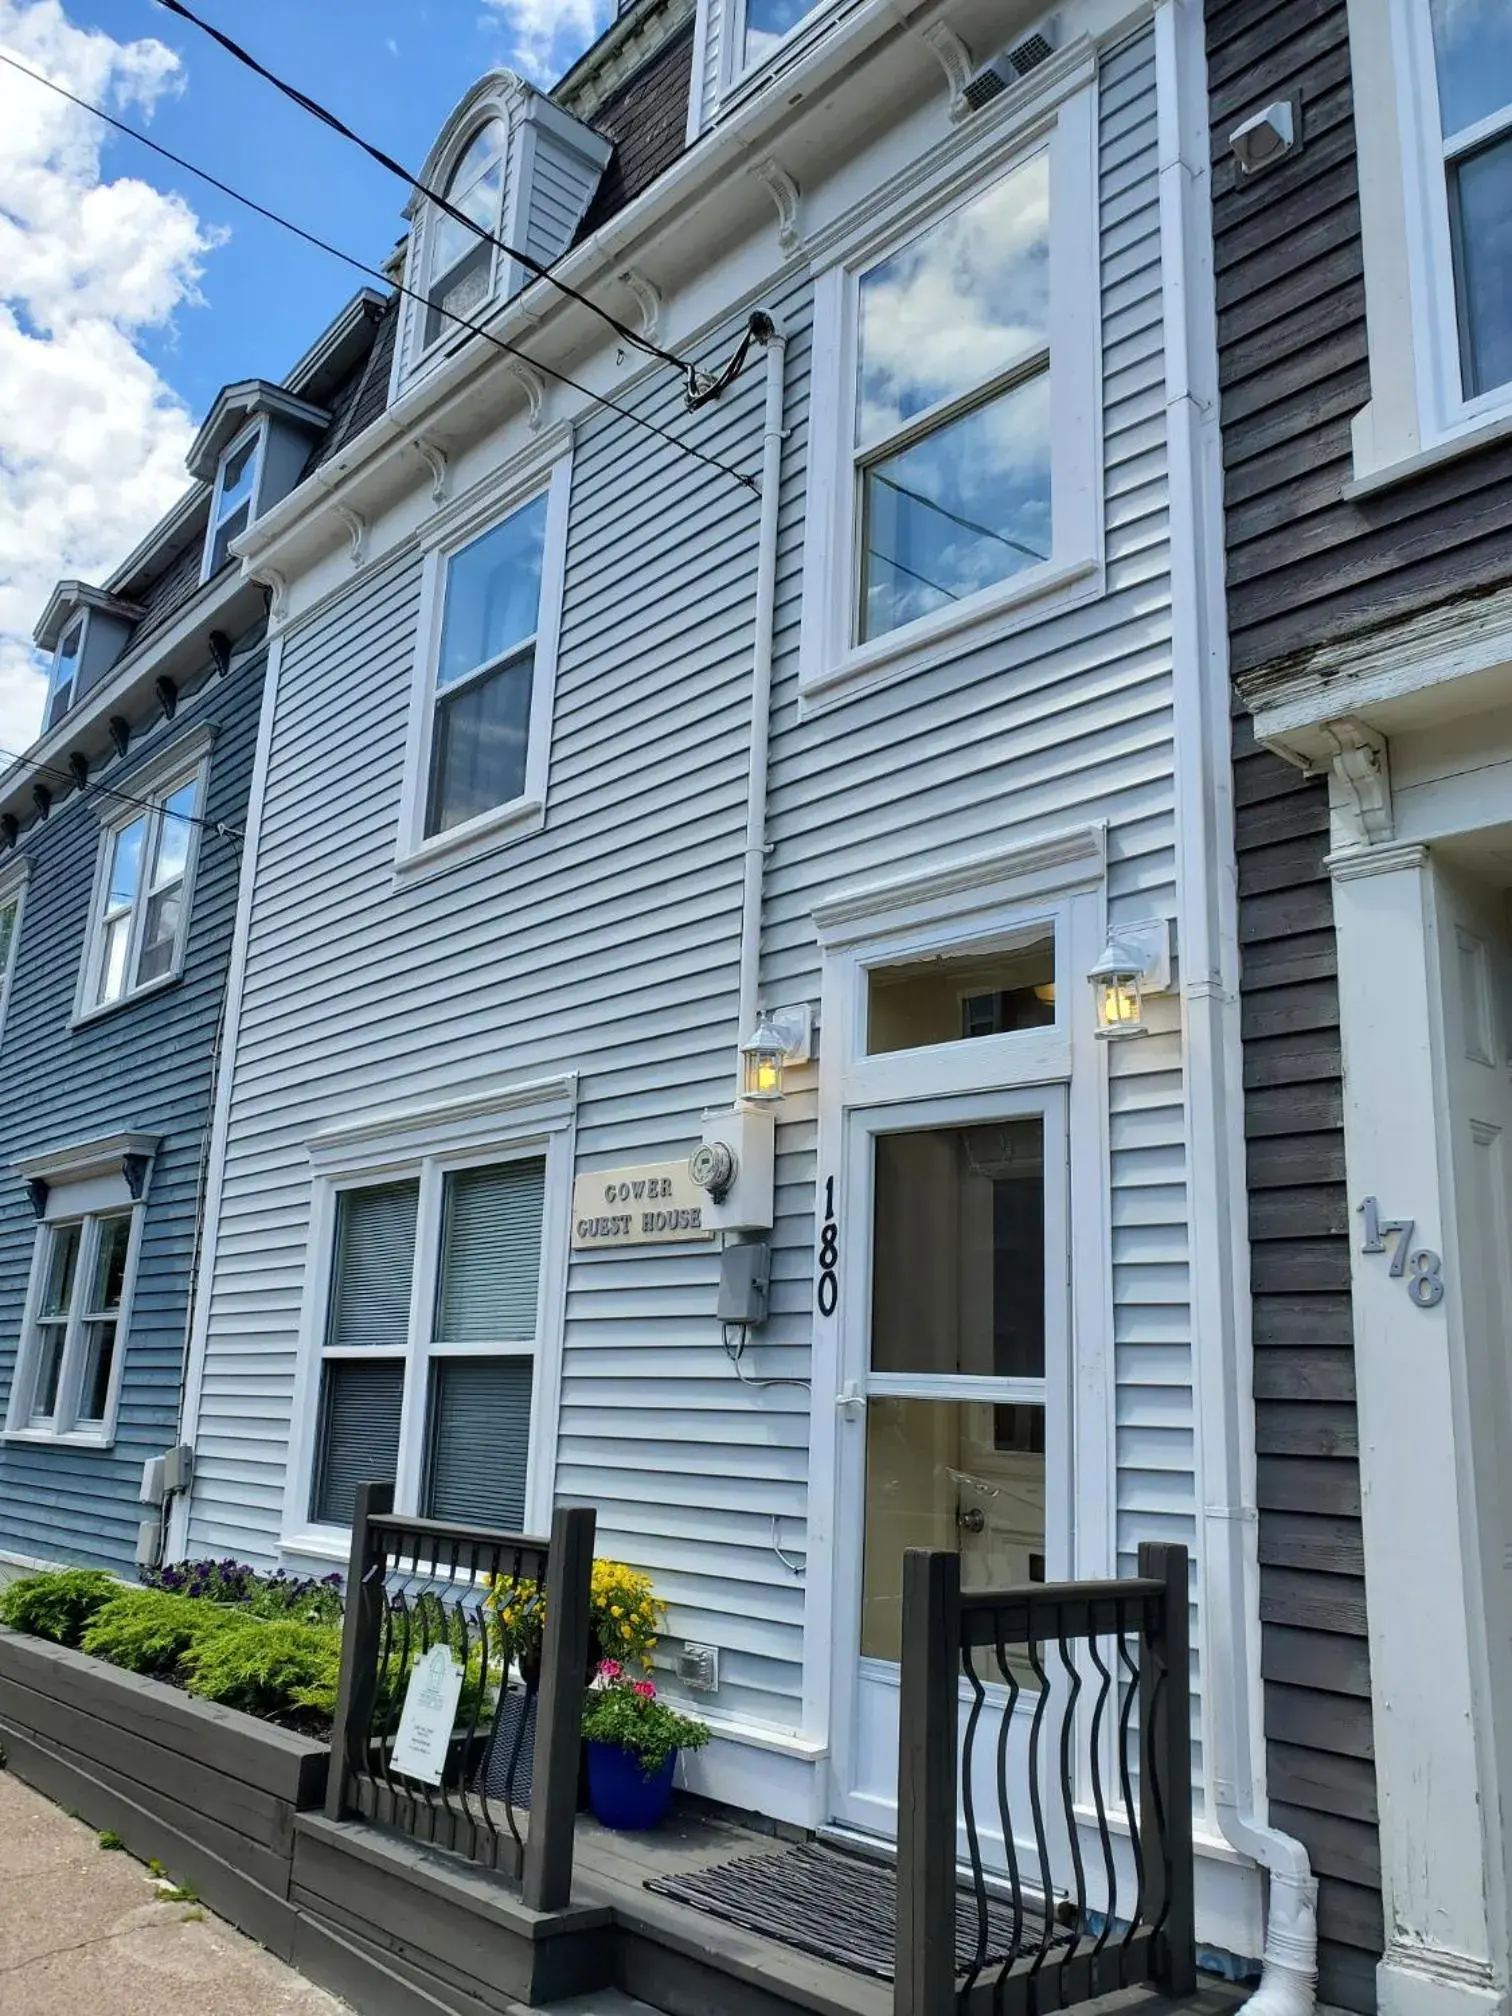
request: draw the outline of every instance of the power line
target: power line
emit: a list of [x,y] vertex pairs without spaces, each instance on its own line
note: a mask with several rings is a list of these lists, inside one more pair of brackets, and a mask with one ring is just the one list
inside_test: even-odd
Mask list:
[[960,526],[1003,545],[1036,561],[1044,562],[1049,556],[1027,544],[941,505],[926,495],[872,470],[870,473],[874,480],[903,497],[917,503]]
[[198,15],[181,0],[162,0],[163,6],[211,38],[241,64],[259,76],[312,117],[352,143],[384,169],[458,223],[600,317],[623,339],[684,375],[690,407],[712,395],[716,381],[709,378],[690,361],[646,338],[573,286],[559,279],[548,265],[508,243],[416,177],[397,160],[353,129],[329,108],[264,65],[242,45]]
[[[173,165],[189,173],[238,204],[403,297],[430,306],[425,297],[407,285],[391,281],[382,270],[323,239],[288,218],[250,198],[209,171],[164,146],[137,129],[0,50],[0,61],[80,108]],[[663,426],[524,351],[467,316],[445,307],[436,311],[460,328],[480,337],[502,353],[517,358],[548,377],[673,446],[687,456],[727,476],[754,493],[759,489],[755,479],[684,441]],[[743,359],[751,333],[737,356]]]
[[[162,810],[164,802],[142,797],[116,787],[86,779],[82,783],[72,770],[64,770],[24,754],[0,748],[0,761],[21,765],[36,773],[53,777],[83,792],[105,796],[150,812]],[[174,815],[185,823],[194,825],[241,844],[244,834],[224,822],[210,820],[198,814]]]

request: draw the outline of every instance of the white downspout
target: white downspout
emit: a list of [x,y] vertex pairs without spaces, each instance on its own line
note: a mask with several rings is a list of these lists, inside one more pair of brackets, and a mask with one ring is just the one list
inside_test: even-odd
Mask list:
[[[766,842],[767,801],[779,504],[785,392],[785,338],[773,324],[761,339],[766,345],[765,409],[760,494],[749,761],[739,951],[737,1044],[744,1041],[755,1026],[759,1004],[760,946]],[[736,1095],[740,1094],[740,1074],[737,1060]]]
[[1173,676],[1177,768],[1180,959],[1186,1044],[1193,1349],[1201,1523],[1204,1732],[1212,1753],[1208,1773],[1214,1816],[1227,1842],[1267,1871],[1269,1892],[1262,1981],[1247,2007],[1258,2016],[1308,2016],[1315,2006],[1317,1973],[1316,1883],[1304,1845],[1267,1824],[1265,1815],[1263,1685],[1260,1674],[1258,1533],[1239,1008],[1238,931],[1210,182],[1210,127],[1201,0],[1158,0],[1155,16],[1172,544]]

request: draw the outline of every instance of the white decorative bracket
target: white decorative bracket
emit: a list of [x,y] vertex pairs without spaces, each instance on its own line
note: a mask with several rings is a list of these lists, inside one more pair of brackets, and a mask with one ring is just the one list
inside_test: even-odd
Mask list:
[[1395,834],[1387,743],[1379,733],[1358,719],[1346,716],[1323,725],[1322,732],[1334,746],[1328,764],[1340,790],[1332,794],[1333,810],[1343,826],[1347,844],[1369,846],[1391,841]]
[[634,298],[639,316],[641,336],[654,339],[659,329],[663,296],[653,283],[634,270],[626,268],[618,276],[621,283]]
[[940,63],[951,92],[949,114],[952,123],[960,123],[969,116],[972,108],[965,96],[966,89],[975,73],[974,59],[968,46],[949,24],[941,19],[921,32],[921,39]]
[[786,255],[797,251],[799,244],[797,217],[801,191],[791,175],[771,156],[767,156],[752,166],[749,172],[765,187],[777,210],[779,223],[779,246]]
[[529,408],[529,427],[532,432],[539,431],[542,423],[546,386],[545,377],[524,358],[513,356],[507,360],[506,368],[524,390]]
[[273,567],[261,567],[254,571],[251,577],[269,590],[270,594],[268,621],[270,630],[276,630],[286,621],[288,614],[288,579],[283,573]]
[[445,451],[424,437],[419,437],[412,444],[430,472],[432,478],[431,491],[432,501],[439,503],[443,501],[448,491],[450,468],[449,459]]
[[339,504],[334,507],[337,515],[345,526],[349,537],[353,566],[360,566],[365,559],[368,525],[362,514],[348,506]]

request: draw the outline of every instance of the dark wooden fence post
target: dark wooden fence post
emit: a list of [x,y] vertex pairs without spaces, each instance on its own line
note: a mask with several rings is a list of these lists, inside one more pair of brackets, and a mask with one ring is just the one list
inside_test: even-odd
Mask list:
[[960,1563],[956,1553],[911,1548],[904,1553],[899,1728],[897,1892],[897,1936],[893,2016],[946,2016],[955,2000],[955,1959],[960,1593]]
[[342,1817],[348,1760],[353,1739],[365,1740],[375,1699],[384,1601],[383,1576],[368,1574],[375,1562],[370,1521],[393,1510],[394,1484],[388,1482],[360,1484],[356,1492],[345,1600],[340,1678],[331,1739],[331,1756],[326,1796],[326,1816],[338,1820]]
[[595,1510],[558,1508],[553,1517],[548,1565],[547,1605],[534,1746],[530,1825],[525,1855],[522,1887],[525,1902],[538,1911],[563,1909],[570,1903],[584,1699],[590,1636],[591,1581],[596,1524]]
[[[1196,1986],[1190,1725],[1189,1608],[1188,1555],[1184,1546],[1145,1542],[1139,1548],[1139,1575],[1164,1583],[1165,1594],[1150,1605],[1142,1638],[1140,1670],[1141,1770],[1141,1830],[1146,1846],[1149,1919],[1163,1925],[1154,1952],[1154,1981],[1170,1997],[1194,1994]],[[1165,1685],[1157,1690],[1157,1677],[1164,1674]]]

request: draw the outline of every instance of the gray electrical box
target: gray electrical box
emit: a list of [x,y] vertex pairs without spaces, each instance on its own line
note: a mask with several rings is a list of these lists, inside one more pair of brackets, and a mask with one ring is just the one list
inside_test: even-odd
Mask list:
[[165,1458],[159,1456],[147,1459],[144,1464],[142,1484],[139,1495],[140,1502],[153,1505],[161,1505],[165,1495]]
[[770,1273],[770,1241],[761,1240],[725,1246],[722,1251],[717,1315],[720,1322],[746,1327],[757,1327],[767,1320]]
[[189,1444],[181,1444],[168,1451],[162,1460],[164,1467],[164,1488],[167,1493],[180,1494],[187,1492],[192,1481],[193,1463],[193,1450]]
[[687,1643],[676,1657],[676,1675],[681,1684],[691,1692],[710,1693],[717,1692],[719,1687],[719,1648],[710,1645]]
[[156,1567],[160,1560],[162,1544],[162,1524],[160,1519],[154,1518],[142,1521],[139,1525],[135,1559],[138,1566],[148,1568]]

